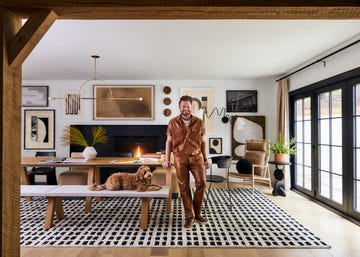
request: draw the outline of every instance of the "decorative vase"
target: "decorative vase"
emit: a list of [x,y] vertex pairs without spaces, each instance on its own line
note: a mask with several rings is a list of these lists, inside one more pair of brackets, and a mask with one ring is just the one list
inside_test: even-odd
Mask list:
[[275,161],[280,163],[284,163],[288,162],[288,158],[289,158],[288,154],[282,153],[275,153],[274,155],[274,159]]
[[86,147],[83,151],[82,154],[86,160],[90,160],[96,157],[97,153],[96,149],[94,147],[90,146]]

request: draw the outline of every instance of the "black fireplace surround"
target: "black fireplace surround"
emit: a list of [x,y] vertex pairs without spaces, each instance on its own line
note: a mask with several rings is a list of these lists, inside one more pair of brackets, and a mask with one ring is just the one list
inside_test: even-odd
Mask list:
[[[167,125],[70,125],[78,128],[83,134],[85,138],[88,142],[91,142],[92,136],[92,131],[93,127],[100,126],[104,127],[109,140],[107,144],[101,144],[95,145],[95,147],[99,157],[112,156],[116,157],[131,156],[135,156],[138,146],[142,149],[142,154],[147,153],[153,153],[163,151],[165,150],[166,136],[166,131]],[[115,168],[113,167],[106,167],[100,168],[101,180],[103,183],[109,175],[115,172],[134,172],[138,169],[130,166],[128,167]],[[83,147],[72,145],[70,147],[70,152],[83,152]]]

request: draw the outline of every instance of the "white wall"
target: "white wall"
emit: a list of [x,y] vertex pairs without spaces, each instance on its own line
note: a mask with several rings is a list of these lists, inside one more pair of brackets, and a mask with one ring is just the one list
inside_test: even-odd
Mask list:
[[[260,80],[193,80],[151,81],[147,80],[141,81],[106,81],[111,85],[155,85],[155,119],[150,121],[138,120],[125,121],[121,120],[101,121],[97,120],[93,121],[93,105],[91,100],[86,100],[82,102],[82,115],[74,116],[65,115],[64,100],[55,100],[49,101],[49,105],[46,109],[55,109],[55,125],[56,129],[55,134],[55,140],[57,156],[69,156],[69,146],[65,146],[61,144],[60,137],[65,126],[72,124],[110,124],[114,125],[139,124],[167,124],[170,118],[178,114],[178,100],[180,96],[180,88],[213,88],[214,92],[214,105],[220,108],[226,106],[226,90],[258,90],[258,113],[236,113],[238,115],[262,115],[266,116],[266,137],[272,140],[275,139],[276,121],[276,91],[275,78],[268,78]],[[23,85],[49,85],[49,96],[56,97],[60,97],[64,96],[66,92],[76,92],[83,81],[23,81]],[[216,116],[214,119],[214,133],[208,133],[206,137],[223,137],[223,154],[231,155],[231,124],[222,124],[221,119]],[[83,88],[84,96],[91,97],[93,90],[92,85],[87,85]],[[36,150],[28,150],[22,149],[22,156],[34,156]],[[172,100],[171,106],[164,106],[163,101],[164,96],[169,96]],[[167,107],[172,110],[172,115],[168,117],[163,116],[163,110]],[[170,95],[165,95],[162,90],[165,85],[172,88]],[[23,134],[22,130],[22,145],[23,147]],[[25,109],[38,109],[28,107]],[[233,116],[235,113],[228,113]],[[22,124],[23,131],[24,124]]]
[[[294,90],[323,80],[342,73],[356,68],[360,67],[360,42],[326,59],[326,66],[321,62],[320,62],[305,69],[304,70],[293,75],[288,78],[289,88],[289,92]],[[328,50],[327,54],[329,54],[335,50]],[[318,60],[320,58],[316,58],[312,61]],[[326,54],[323,55],[326,56]]]

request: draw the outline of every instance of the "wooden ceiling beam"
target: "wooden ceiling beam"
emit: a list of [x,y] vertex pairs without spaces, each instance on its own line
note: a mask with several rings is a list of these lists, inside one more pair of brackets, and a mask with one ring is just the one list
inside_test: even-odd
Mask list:
[[49,10],[40,10],[32,14],[27,21],[9,43],[7,52],[8,56],[9,64],[11,68],[19,68],[34,48],[54,22],[57,18],[57,15],[53,11]]
[[275,0],[270,1],[266,0],[190,0],[112,0],[49,0],[45,1],[35,0],[2,0],[2,5],[23,17],[27,17],[34,9],[41,8],[51,9],[58,15],[58,19],[356,19],[360,18],[360,4],[358,0],[305,0],[301,1]]
[[114,7],[110,8],[90,7],[63,8],[60,7],[52,9],[59,15],[59,19],[147,19],[360,19],[360,7],[284,7],[141,7]]

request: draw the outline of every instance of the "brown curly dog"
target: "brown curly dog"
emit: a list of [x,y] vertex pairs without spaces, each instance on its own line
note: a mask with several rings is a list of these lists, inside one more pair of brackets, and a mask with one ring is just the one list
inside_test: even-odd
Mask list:
[[88,187],[90,191],[111,190],[135,190],[140,192],[147,191],[156,191],[161,189],[160,185],[151,184],[151,180],[152,174],[149,166],[143,165],[138,168],[137,173],[123,173],[121,172],[115,173],[108,177],[105,183],[100,185],[93,184]]

